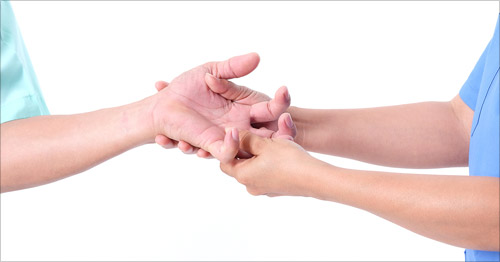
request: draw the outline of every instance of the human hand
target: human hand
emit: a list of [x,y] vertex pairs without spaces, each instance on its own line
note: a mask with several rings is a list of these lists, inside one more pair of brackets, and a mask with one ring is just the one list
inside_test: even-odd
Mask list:
[[[205,157],[210,156],[210,153],[220,160],[225,161],[232,159],[238,150],[237,129],[249,130],[262,136],[271,137],[284,137],[291,138],[295,136],[295,130],[289,114],[282,114],[288,107],[291,99],[285,86],[276,91],[275,99],[271,100],[267,96],[244,87],[235,85],[225,79],[244,76],[254,70],[260,60],[257,54],[242,55],[223,62],[216,62],[208,63],[181,74],[169,84],[165,82],[159,82],[155,85],[159,91],[153,111],[154,126],[156,134],[160,134],[155,139],[157,143],[167,148],[176,146],[175,140],[179,141],[177,146],[185,152],[197,152],[199,156]],[[264,122],[257,130],[250,124]],[[221,94],[217,93],[213,89],[217,91],[226,90]],[[224,133],[225,128],[229,131]],[[195,147],[201,148],[199,151]]]
[[[290,115],[287,113],[283,115],[284,121],[269,121],[260,123],[253,119],[252,124],[253,127],[264,128],[256,131],[255,133],[268,132],[266,129],[272,131],[271,137],[278,137],[291,140],[296,136],[296,129]],[[196,154],[200,157],[205,158],[212,158],[211,154],[204,150],[193,146],[183,140],[179,141],[174,140],[167,137],[164,135],[160,134],[155,137],[155,143],[167,149],[178,147],[183,152],[187,154]],[[224,92],[218,91],[224,96],[230,88],[247,88],[245,87],[235,86],[234,84],[228,81],[222,81],[218,79],[215,79],[216,83],[213,83],[211,89],[226,91]],[[155,82],[155,88],[159,91],[168,86],[168,82],[162,81]],[[268,101],[271,99],[263,94],[256,92],[257,94],[256,98],[263,101]],[[278,129],[278,122],[282,124],[284,123],[288,126],[284,126]],[[269,136],[269,133],[264,133],[265,136]],[[225,98],[229,99],[231,98],[227,97]]]
[[[158,134],[155,138],[155,143],[161,146],[166,149],[169,149],[177,147],[183,152],[187,154],[191,154],[196,153],[199,157],[206,158],[211,158],[212,156],[211,154],[206,151],[202,149],[196,148],[184,141],[177,141],[169,138],[164,135],[160,134]],[[156,88],[158,92],[168,86],[168,82],[162,81],[157,81],[155,84],[155,88]]]
[[297,144],[287,139],[273,138],[264,138],[245,131],[240,131],[240,148],[253,155],[253,157],[246,159],[234,159],[229,162],[220,164],[221,170],[225,173],[235,178],[237,181],[246,186],[248,192],[253,195],[257,195],[280,196],[284,195],[295,196],[309,196],[307,186],[312,180],[310,179],[314,172],[312,168],[323,163],[309,155],[304,149]]
[[[178,141],[171,139],[164,135],[158,134],[155,138],[155,143],[161,146],[166,149],[169,149],[177,147],[185,154],[197,154],[199,157],[208,159],[213,157],[210,153],[204,150],[197,147],[194,147],[188,143],[182,140]],[[159,92],[163,89],[168,86],[168,82],[163,81],[159,81],[155,83],[155,87]]]

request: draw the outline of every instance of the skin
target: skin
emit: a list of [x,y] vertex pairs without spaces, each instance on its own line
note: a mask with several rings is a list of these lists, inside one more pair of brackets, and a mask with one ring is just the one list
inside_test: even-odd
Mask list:
[[[259,55],[252,53],[224,61],[207,63],[185,72],[173,80],[167,88],[166,82],[157,82],[158,93],[132,104],[75,115],[62,115],[40,116],[12,121],[1,124],[1,192],[23,189],[49,183],[84,171],[106,160],[138,146],[160,140],[159,142],[179,141],[179,148],[184,143],[203,149],[204,154],[210,154],[223,162],[233,159],[238,151],[238,130],[249,130],[254,133],[270,137],[291,137],[295,132],[285,122],[290,116],[282,113],[287,109],[290,103],[290,98],[286,87],[279,88],[273,101],[268,96],[245,88],[227,96],[233,98],[226,98],[212,91],[207,85],[214,76],[218,79],[237,78],[248,74],[256,68],[259,62]],[[266,122],[261,129],[254,128],[250,125],[257,122]]]
[[370,109],[344,110],[317,110],[294,108],[289,109],[298,130],[296,141],[300,144],[287,140],[262,138],[244,131],[240,133],[240,148],[254,155],[247,159],[240,158],[220,165],[222,171],[244,184],[250,194],[274,196],[306,196],[340,203],[363,209],[426,237],[463,248],[492,251],[500,251],[499,235],[500,227],[499,178],[478,176],[402,174],[345,169],[328,164],[310,156],[305,149],[334,155],[345,156],[372,163],[391,166],[421,168],[467,165],[469,138],[473,112],[457,95],[452,101],[441,103],[432,102]]
[[305,109],[293,107],[289,110],[298,129],[296,141],[307,150],[327,154],[350,158],[378,165],[406,168],[431,168],[468,166],[469,142],[473,111],[457,96],[448,102],[429,102],[374,108],[341,110],[335,109],[320,110],[312,109]]
[[[251,126],[250,130],[254,133],[268,137],[278,137],[291,140],[296,136],[296,128],[289,113],[284,113],[279,116],[278,121],[257,122],[255,119],[251,119]],[[161,146],[167,149],[178,147],[184,154],[192,154],[196,153],[200,158],[213,158],[213,156],[208,152],[200,148],[193,146],[184,140],[178,141],[169,138],[164,135],[158,134],[155,139],[155,142]],[[276,114],[270,118],[276,118],[278,117],[277,113],[272,113],[281,110],[276,103],[272,103],[273,101],[270,103],[266,104],[266,107],[257,108],[257,110],[268,111],[270,115]],[[287,90],[282,87],[276,92],[276,100],[278,100],[280,96],[283,97],[283,105],[289,105],[290,101],[290,96],[287,91]],[[166,81],[158,81],[155,86],[159,92],[169,85]],[[268,101],[270,98],[260,93],[256,93],[259,97],[258,101]],[[243,86],[239,86],[240,90],[249,94],[255,92]],[[250,156],[243,152],[239,152],[239,155],[244,156]],[[238,95],[236,95],[230,99],[236,99]],[[206,80],[211,81],[212,77],[211,77]],[[253,126],[259,127],[259,129],[253,128]],[[279,130],[276,132],[272,131],[274,130]],[[269,105],[269,110],[267,106],[267,105]],[[276,109],[270,109],[274,107]]]

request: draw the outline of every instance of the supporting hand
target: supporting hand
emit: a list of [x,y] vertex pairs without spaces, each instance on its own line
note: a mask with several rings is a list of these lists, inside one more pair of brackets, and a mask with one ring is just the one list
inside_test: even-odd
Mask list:
[[251,159],[234,159],[230,162],[225,163],[221,163],[221,170],[246,186],[249,193],[253,195],[260,195],[277,196],[288,195],[295,196],[299,195],[304,196],[308,195],[305,187],[308,183],[308,179],[311,175],[311,168],[323,162],[313,158],[301,147],[297,144],[289,140],[283,139],[263,138],[243,130],[240,134],[240,148],[254,155]]

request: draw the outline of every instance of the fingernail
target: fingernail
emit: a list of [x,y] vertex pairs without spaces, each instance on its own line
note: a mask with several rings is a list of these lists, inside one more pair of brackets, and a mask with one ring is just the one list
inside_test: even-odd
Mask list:
[[285,122],[286,124],[289,128],[293,128],[293,123],[291,117],[291,115],[289,114],[285,117]]
[[286,92],[284,93],[286,93],[286,97],[287,101],[291,99],[290,94],[287,87],[284,88],[286,88]]
[[236,128],[233,128],[231,129],[232,135],[233,140],[237,141],[239,140],[239,136],[238,131]]

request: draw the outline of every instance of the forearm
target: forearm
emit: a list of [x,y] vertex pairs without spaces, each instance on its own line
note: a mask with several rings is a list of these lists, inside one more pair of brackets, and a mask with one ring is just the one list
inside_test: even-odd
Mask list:
[[456,246],[473,249],[495,251],[499,251],[499,178],[487,177],[477,177],[401,174],[353,170],[337,168],[320,161],[313,170],[307,186],[307,195],[322,199],[341,203],[363,209],[397,224],[421,235]]
[[351,158],[366,162],[388,166],[418,168],[427,168],[457,166],[466,166],[468,162],[468,152],[469,134],[456,116],[450,102],[426,102],[422,103],[377,108],[334,110],[317,110],[292,107],[289,111],[297,127],[297,136],[296,141],[307,150],[317,152]]
[[4,192],[26,188],[44,184],[79,173],[132,148],[153,141],[154,135],[150,125],[149,104],[144,100],[132,104],[75,115],[41,116],[8,122],[1,125],[1,191]]

